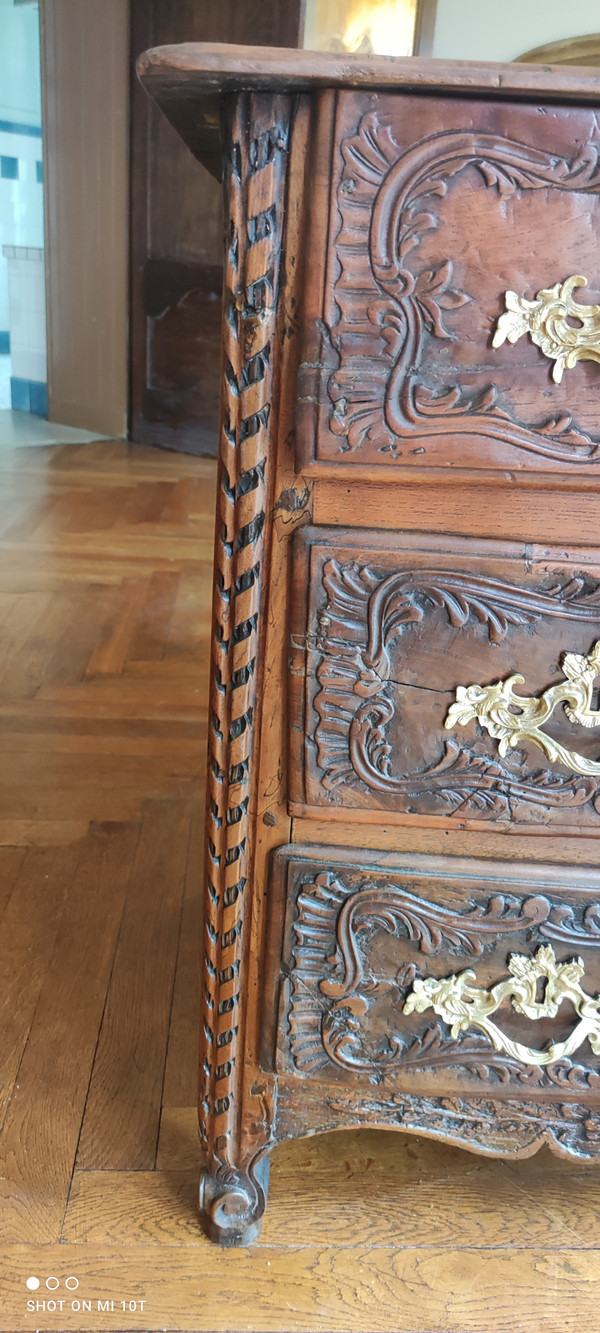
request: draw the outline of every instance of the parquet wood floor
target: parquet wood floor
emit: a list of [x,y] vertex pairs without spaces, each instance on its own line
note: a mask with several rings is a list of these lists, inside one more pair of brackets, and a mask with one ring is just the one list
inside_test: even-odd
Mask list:
[[211,572],[214,464],[119,443],[18,450],[0,455],[0,1033],[0,1146],[1,1330],[173,1330],[269,1333],[581,1333],[600,1331],[600,1170],[574,1167],[542,1155],[521,1164],[499,1163],[401,1134],[347,1133],[282,1146],[273,1153],[271,1196],[261,1239],[252,1249],[222,1253],[203,1239],[195,1219],[199,1154],[194,1123],[202,793]]

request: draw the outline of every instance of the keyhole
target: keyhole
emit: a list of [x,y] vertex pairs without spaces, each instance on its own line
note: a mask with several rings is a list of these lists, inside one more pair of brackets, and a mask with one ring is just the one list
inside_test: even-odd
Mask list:
[[536,1002],[543,1006],[545,995],[547,982],[547,978],[543,977],[539,977],[536,981]]

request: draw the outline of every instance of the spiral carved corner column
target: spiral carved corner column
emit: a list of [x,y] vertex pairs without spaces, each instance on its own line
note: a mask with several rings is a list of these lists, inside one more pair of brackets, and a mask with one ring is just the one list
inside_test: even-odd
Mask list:
[[228,141],[230,146],[225,178],[226,252],[224,274],[223,349],[220,455],[215,559],[214,630],[209,731],[203,1019],[200,1076],[200,1119],[207,1159],[199,1196],[206,1233],[226,1245],[247,1243],[257,1235],[266,1200],[271,1103],[261,1088],[261,1114],[243,1117],[244,1097],[245,960],[248,952],[253,872],[253,820],[261,679],[260,646],[266,587],[266,524],[275,459],[277,414],[274,405],[279,291],[290,124],[290,101],[283,97],[244,94],[236,99]]

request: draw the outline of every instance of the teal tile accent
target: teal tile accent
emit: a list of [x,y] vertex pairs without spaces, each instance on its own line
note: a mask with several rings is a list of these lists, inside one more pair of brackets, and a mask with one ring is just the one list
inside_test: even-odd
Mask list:
[[11,377],[11,405],[13,410],[29,412],[44,418],[48,416],[48,383],[32,381],[18,377]]
[[32,137],[42,137],[42,131],[41,127],[31,125],[23,123],[15,122],[8,120],[0,119],[0,131],[8,133],[26,135]]
[[18,158],[4,155],[0,157],[0,177],[6,179],[17,180],[19,175],[18,170]]

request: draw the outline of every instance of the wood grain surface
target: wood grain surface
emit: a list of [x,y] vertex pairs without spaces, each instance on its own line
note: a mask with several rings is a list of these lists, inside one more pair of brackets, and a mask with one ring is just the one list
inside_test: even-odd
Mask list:
[[595,100],[599,76],[594,68],[565,69],[559,66],[528,66],[488,62],[431,60],[427,58],[301,50],[296,51],[286,47],[265,47],[203,42],[189,42],[157,47],[144,53],[138,61],[138,72],[143,81],[155,80],[177,89],[187,76],[189,93],[189,75],[193,72],[195,86],[200,89],[228,89],[239,84],[242,75],[244,87],[255,90],[284,88],[298,91],[313,87],[366,87],[374,89],[406,88],[468,86],[471,93],[498,91],[508,97],[526,93],[536,96],[543,92],[559,99]]
[[129,6],[131,99],[130,109],[132,329],[131,339],[132,391],[131,437],[140,443],[155,444],[205,456],[215,456],[218,440],[222,266],[222,198],[218,185],[201,171],[178,136],[148,97],[135,74],[135,58],[147,48],[194,38],[298,46],[301,0],[248,0],[242,5],[236,0],[161,0],[160,5],[134,0]]
[[[4,747],[0,835],[3,1114],[0,1329],[199,1330],[218,1333],[482,1333],[594,1333],[600,1285],[597,1241],[600,1183],[597,1170],[540,1156],[516,1164],[492,1161],[400,1133],[349,1131],[281,1145],[273,1151],[270,1201],[261,1238],[252,1249],[222,1253],[204,1238],[197,1223],[196,1195],[199,1158],[195,1108],[198,894],[201,832],[197,816],[203,759],[214,465],[181,456],[106,444],[1,455],[0,730]],[[75,624],[91,584],[98,589],[84,634]],[[61,1300],[65,1306],[27,1311],[27,1301]],[[146,598],[130,598],[130,579],[145,585]],[[155,965],[158,928],[163,931],[163,961]],[[73,1274],[80,1288],[67,1294],[64,1280]],[[37,1274],[41,1288],[28,1292],[26,1278]],[[61,1288],[46,1290],[45,1279],[56,1274]],[[89,1301],[92,1309],[71,1309],[72,1300]],[[126,963],[136,972],[126,986]]]
[[[589,272],[594,301],[595,218],[600,182],[594,145],[595,114],[584,106],[560,108],[445,96],[442,81],[437,96],[372,95],[364,92],[320,93],[314,104],[316,161],[325,160],[325,169],[314,168],[308,210],[311,276],[303,304],[303,347],[299,378],[298,465],[311,474],[324,467],[337,468],[340,484],[357,469],[374,480],[382,467],[390,480],[427,471],[443,485],[458,473],[480,483],[489,472],[503,485],[516,473],[594,475],[598,465],[594,372],[589,365],[578,381],[549,387],[549,365],[531,341],[500,349],[491,342],[509,281],[513,291],[531,296],[550,284],[550,273]],[[507,190],[511,193],[510,217],[505,212]]]
[[415,57],[364,56],[359,54],[300,51],[283,48],[263,48],[220,43],[188,43],[158,46],[144,53],[137,62],[139,78],[166,116],[212,175],[221,176],[221,128],[219,106],[222,94],[241,86],[249,90],[270,90],[296,93],[327,88],[353,87],[378,91],[452,91],[458,89],[471,95],[486,94],[503,98],[591,103],[597,101],[600,82],[597,70],[582,68],[432,60]]
[[[589,548],[544,547],[456,537],[336,527],[306,527],[295,542],[292,638],[295,650],[289,666],[293,755],[289,793],[296,805],[349,820],[368,807],[391,823],[436,819],[439,828],[485,826],[512,834],[524,832],[600,834],[594,783],[586,791],[558,764],[540,769],[538,752],[528,754],[515,774],[504,770],[493,741],[477,752],[444,728],[444,720],[459,685],[508,676],[515,663],[534,694],[543,690],[551,662],[561,663],[564,651],[588,652],[598,633],[600,596],[595,552]],[[590,729],[590,741],[575,738],[578,746],[596,745]],[[477,605],[477,628],[468,608]],[[494,799],[481,796],[494,786]]]

